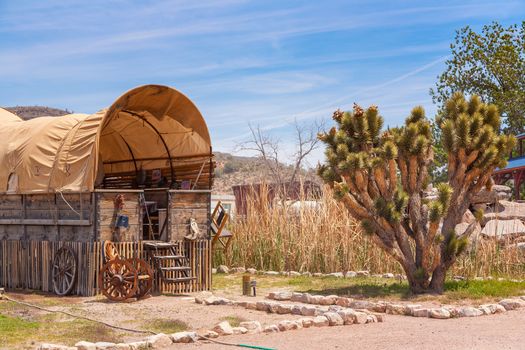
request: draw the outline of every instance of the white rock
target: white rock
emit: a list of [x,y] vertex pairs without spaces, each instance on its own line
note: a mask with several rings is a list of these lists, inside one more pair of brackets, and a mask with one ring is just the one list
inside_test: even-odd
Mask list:
[[268,325],[270,326],[265,326],[263,330],[264,333],[274,333],[279,332],[279,327],[276,325]]
[[405,315],[405,306],[401,304],[387,304],[386,307],[386,312],[387,314],[398,315]]
[[376,317],[377,321],[377,322],[381,323],[385,321],[385,315],[380,313],[375,313],[374,316]]
[[247,270],[243,267],[235,267],[231,268],[230,272],[233,273],[245,273],[246,271]]
[[328,319],[330,327],[331,326],[339,326],[344,324],[344,320],[343,319],[338,313],[334,312],[327,312],[323,315]]
[[329,321],[328,321],[327,317],[323,316],[316,316],[313,320],[313,325],[316,327],[320,327],[327,326],[329,325]]
[[268,294],[268,298],[274,300],[281,301],[290,300],[292,297],[292,292],[285,291],[282,291],[278,292],[271,292]]
[[347,271],[345,274],[345,278],[353,278],[357,276],[357,273],[354,271]]
[[256,302],[246,302],[245,306],[243,306],[247,309],[252,310],[257,310],[257,306]]
[[480,306],[480,308],[489,309],[491,315],[492,314],[497,314],[504,313],[507,311],[502,305],[495,303],[491,304],[485,304]]
[[412,311],[412,316],[415,317],[429,317],[429,310],[425,308],[417,308],[413,310]]
[[304,318],[299,318],[301,319],[297,320],[301,322],[303,327],[305,328],[309,328],[313,326],[314,325],[313,318],[306,317]]
[[404,314],[408,316],[413,316],[414,310],[419,309],[423,306],[419,305],[420,304],[409,304],[407,305],[406,305],[404,310]]
[[125,343],[119,343],[115,345],[115,350],[133,350],[129,344]]
[[279,273],[275,271],[266,271],[262,274],[270,276],[274,276],[279,275]]
[[[96,344],[95,342],[96,348],[98,350],[115,350],[116,346],[116,344],[115,343],[107,342],[97,342]],[[150,343],[150,347],[156,349],[151,345]],[[170,339],[170,343],[171,345],[171,341]]]
[[492,203],[501,202],[505,201],[511,197],[511,193],[512,189],[510,187],[501,185],[493,185],[489,192],[485,187],[477,194],[472,197],[471,202],[473,204],[483,203],[483,204],[487,203],[491,204]]
[[312,306],[302,306],[301,309],[301,314],[304,316],[315,316],[316,314],[316,307]]
[[196,332],[192,332],[187,331],[183,332],[179,332],[171,334],[171,338],[174,344],[175,343],[191,343],[196,341],[200,338],[199,337]]
[[343,307],[336,305],[331,305],[329,306],[327,311],[332,312],[337,312],[344,309]]
[[258,321],[243,321],[245,322],[240,322],[239,326],[242,327],[246,328],[248,333],[252,334],[261,333],[262,331],[262,327],[260,322]]
[[287,331],[295,329],[297,329],[297,325],[295,322],[287,320],[282,320],[284,321],[280,321],[278,324],[279,331]]
[[394,278],[394,274],[392,273],[386,273],[382,275],[382,278],[386,278],[389,279]]
[[216,325],[212,330],[216,332],[220,335],[222,336],[225,335],[231,335],[233,334],[233,330],[231,326],[228,321],[223,321]]
[[146,339],[152,349],[162,349],[172,344],[172,340],[171,337],[165,334],[161,333],[154,335],[147,338]]
[[80,341],[76,343],[75,346],[78,350],[96,350],[96,346],[95,343],[84,341]]
[[370,275],[370,272],[367,270],[363,270],[355,272],[357,273],[357,276],[361,277],[365,277]]
[[335,304],[336,300],[337,300],[338,296],[334,295],[329,295],[331,296],[323,296],[320,300],[320,305],[331,305]]
[[139,341],[135,342],[129,343],[127,344],[129,345],[131,350],[144,350],[149,348],[149,346],[148,342],[144,341]]
[[341,318],[342,318],[345,325],[353,324],[354,322],[355,317],[354,310],[348,309],[343,309],[337,312]]
[[247,273],[252,274],[257,274],[257,270],[253,268],[248,268],[246,271]]
[[306,302],[306,299],[305,294],[296,292],[293,292],[291,296],[290,300],[294,302]]
[[483,312],[480,310],[476,308],[472,307],[461,307],[459,311],[459,316],[462,317],[475,317],[483,315]]
[[321,295],[314,295],[309,298],[309,303],[317,305],[320,305],[323,298],[323,296]]
[[351,301],[349,306],[354,309],[368,309],[372,307],[373,305],[373,303],[363,300],[353,300],[355,301]]
[[363,324],[367,323],[368,318],[368,314],[364,312],[356,311],[354,311],[354,323],[359,324]]
[[292,314],[297,315],[302,315],[301,307],[303,306],[299,305],[293,305],[291,311]]
[[236,335],[241,334],[245,334],[249,331],[244,327],[232,327],[233,333],[234,334]]
[[370,314],[366,316],[368,317],[367,318],[366,323],[377,323],[378,321],[377,317],[375,315],[371,314]]
[[503,200],[498,203],[492,211],[486,211],[483,217],[482,224],[485,224],[491,220],[508,220],[517,219],[522,221],[525,220],[525,203],[515,202]]
[[278,314],[290,314],[292,310],[292,305],[282,304],[278,304],[277,311]]
[[53,344],[47,343],[42,343],[38,348],[38,350],[69,350],[73,349],[76,350],[76,348],[74,347],[70,347],[62,345]]
[[204,304],[207,305],[230,305],[234,303],[230,300],[226,298],[220,297],[212,296],[205,299],[203,299]]
[[209,298],[213,296],[213,293],[212,293],[208,291],[205,291],[201,292],[195,296],[195,302],[199,304],[203,304],[205,299]]
[[344,307],[349,307],[351,302],[351,299],[344,297],[337,297],[336,301],[336,305]]
[[[472,224],[474,225],[474,227],[468,238],[469,242],[476,243],[479,239],[479,237],[482,231],[481,225],[477,222],[476,222]],[[455,227],[455,232],[458,236],[462,236],[466,231],[471,224],[463,222],[458,224]]]
[[273,313],[277,313],[278,310],[280,305],[279,303],[272,302],[268,302],[268,312]]
[[216,332],[211,330],[208,330],[204,335],[204,337],[209,338],[218,338],[219,336],[220,335]]
[[504,307],[507,311],[512,310],[518,309],[524,307],[525,307],[525,301],[517,298],[512,298],[514,299],[508,298],[510,299],[505,299],[500,301],[499,304]]
[[468,224],[472,223],[476,221],[476,219],[472,212],[471,212],[468,208],[462,217],[461,221],[462,223],[466,223]]
[[521,235],[525,234],[525,226],[521,220],[515,219],[513,220],[492,220],[488,221],[482,231],[482,234],[487,237],[494,237],[499,239],[509,237]]
[[323,277],[323,274],[321,273],[316,272],[318,273],[313,273],[313,277]]
[[312,277],[312,273],[308,271],[306,271],[301,274],[303,275],[301,276]]
[[212,268],[212,274],[217,274],[217,269],[216,268]]
[[[485,305],[482,305],[477,308],[482,312],[483,315],[489,315],[493,314],[493,313],[490,307],[489,307]],[[499,305],[500,307],[502,306],[500,305]]]
[[221,273],[228,274],[229,272],[229,268],[225,265],[219,265],[217,269],[217,273]]
[[443,308],[433,308],[429,310],[429,314],[431,318],[442,319],[447,319],[451,317],[450,313],[447,309]]
[[301,276],[301,273],[300,273],[296,271],[290,271],[289,274],[290,277],[296,277]]
[[269,303],[265,301],[257,301],[256,304],[256,310],[261,311],[269,311]]
[[370,305],[368,309],[373,311],[376,312],[382,313],[386,313],[386,309],[387,303],[383,301],[379,301],[379,302],[370,303]]
[[328,276],[332,277],[343,278],[344,276],[345,275],[341,272],[336,272],[328,274]]

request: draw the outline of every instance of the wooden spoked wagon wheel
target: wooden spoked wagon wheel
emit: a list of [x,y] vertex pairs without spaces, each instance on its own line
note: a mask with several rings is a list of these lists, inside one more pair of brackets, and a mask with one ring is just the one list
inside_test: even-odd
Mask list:
[[147,295],[151,290],[153,285],[153,281],[154,277],[152,268],[145,260],[136,258],[132,260],[133,266],[135,267],[138,275],[138,284],[136,294],[136,298],[140,299]]
[[52,273],[52,281],[55,294],[61,296],[68,295],[73,289],[76,281],[77,271],[77,258],[75,253],[70,247],[61,247],[56,253],[53,260]]
[[118,258],[106,262],[102,268],[99,277],[99,283],[102,293],[109,299],[113,301],[122,301],[135,296],[138,286],[138,276],[137,271],[130,260],[123,260]]

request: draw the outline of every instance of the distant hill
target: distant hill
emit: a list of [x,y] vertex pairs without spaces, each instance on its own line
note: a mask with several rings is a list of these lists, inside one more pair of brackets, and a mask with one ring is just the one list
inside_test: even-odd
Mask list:
[[[215,152],[216,168],[216,173],[213,190],[218,193],[229,194],[233,193],[231,187],[236,185],[245,184],[259,183],[264,181],[271,182],[271,176],[263,160],[258,157],[237,156],[227,153],[219,152]],[[72,111],[42,106],[17,106],[15,107],[2,107],[5,109],[17,115],[23,119],[27,120],[43,116],[60,116],[73,113]],[[314,171],[310,170],[302,173],[303,178],[310,180],[318,181],[319,180]],[[284,170],[285,176],[290,176],[293,169],[289,166],[284,166]]]
[[25,120],[27,120],[43,116],[60,116],[73,113],[72,111],[42,106],[17,106],[15,107],[2,107],[5,109],[15,114]]
[[[261,158],[257,157],[236,156],[228,153],[218,152],[214,152],[217,166],[216,166],[214,186],[213,190],[218,193],[233,194],[231,187],[236,185],[266,182],[271,182],[271,175],[264,162]],[[314,170],[310,170],[301,172],[302,179],[312,180],[317,182],[320,181]],[[283,171],[285,176],[291,176],[293,170],[291,166],[285,166]]]

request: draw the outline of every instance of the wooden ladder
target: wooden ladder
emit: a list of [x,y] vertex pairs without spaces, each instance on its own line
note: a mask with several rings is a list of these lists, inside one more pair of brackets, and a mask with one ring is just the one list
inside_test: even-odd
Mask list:
[[189,258],[184,255],[180,255],[177,251],[177,245],[172,243],[164,242],[145,242],[144,245],[148,252],[149,257],[163,282],[168,283],[188,283],[196,279],[196,277],[192,276],[192,269]]

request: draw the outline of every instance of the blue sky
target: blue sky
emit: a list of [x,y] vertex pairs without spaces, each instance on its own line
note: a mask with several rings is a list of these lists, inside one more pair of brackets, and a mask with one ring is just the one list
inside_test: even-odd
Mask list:
[[[495,19],[506,26],[525,19],[525,2],[521,1],[277,1],[211,0],[189,1],[127,1],[123,0],[55,1],[0,0],[0,106],[29,105],[45,105],[89,113],[110,105],[123,92],[138,85],[152,83],[174,86],[192,98],[208,121],[215,150],[231,151],[235,145],[247,138],[248,124],[259,125],[281,139],[290,153],[293,147],[290,123],[295,119],[307,124],[318,118],[329,122],[333,109],[350,109],[354,101],[363,105],[377,104],[388,125],[400,124],[414,105],[425,105],[429,116],[436,112],[428,93],[442,69],[456,30],[468,24],[477,29]],[[320,158],[320,152],[312,160]]]

